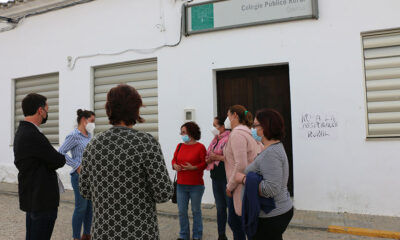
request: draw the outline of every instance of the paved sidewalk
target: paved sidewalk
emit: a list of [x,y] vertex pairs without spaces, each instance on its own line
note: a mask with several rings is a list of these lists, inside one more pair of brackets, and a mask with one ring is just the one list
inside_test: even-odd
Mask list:
[[[388,217],[356,214],[340,213],[317,212],[313,211],[305,211],[295,210],[294,216],[288,228],[294,228],[308,230],[316,230],[327,231],[328,227],[332,225],[363,228],[400,232],[400,217]],[[158,215],[163,216],[177,218],[177,205],[170,202],[157,205]],[[206,221],[216,221],[216,210],[214,206],[205,204],[202,208],[203,218]],[[16,196],[17,192],[17,184],[0,183],[0,194]],[[72,191],[67,190],[66,192],[61,195],[61,202],[74,204],[74,197]]]

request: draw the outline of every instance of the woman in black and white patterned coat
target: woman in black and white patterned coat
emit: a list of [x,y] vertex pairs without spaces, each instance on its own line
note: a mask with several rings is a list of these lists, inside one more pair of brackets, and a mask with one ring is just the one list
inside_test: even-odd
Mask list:
[[106,111],[112,128],[94,137],[87,147],[83,155],[80,183],[80,191],[83,197],[92,201],[93,205],[93,211],[92,240],[131,239],[151,240],[159,239],[158,223],[156,212],[156,203],[166,202],[172,197],[173,188],[166,167],[159,143],[154,137],[149,134],[135,130],[131,127],[138,122],[144,122],[139,115],[139,109],[142,105],[141,97],[135,89],[128,85],[119,85],[108,92],[107,96]]

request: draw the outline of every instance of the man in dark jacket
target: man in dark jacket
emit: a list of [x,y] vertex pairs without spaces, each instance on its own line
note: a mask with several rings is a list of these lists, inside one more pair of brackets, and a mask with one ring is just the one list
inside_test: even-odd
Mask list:
[[64,156],[56,151],[47,138],[39,131],[39,126],[47,121],[48,113],[47,97],[33,93],[27,95],[22,102],[22,109],[25,117],[24,121],[21,121],[14,138],[14,153],[15,159],[14,163],[19,171],[18,175],[19,201],[21,210],[26,212],[26,240],[46,240],[51,238],[57,214],[59,203],[59,194],[58,179],[56,169],[63,167],[66,161]]

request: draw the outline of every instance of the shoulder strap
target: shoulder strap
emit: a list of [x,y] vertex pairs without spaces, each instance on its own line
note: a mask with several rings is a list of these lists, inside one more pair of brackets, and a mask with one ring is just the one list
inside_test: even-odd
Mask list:
[[[178,163],[178,154],[180,149],[182,145],[182,144],[181,142],[178,146],[177,152],[177,156],[176,160]],[[178,173],[175,173],[174,182],[176,182],[177,174]]]
[[182,145],[182,144],[181,142],[178,146],[177,152],[176,155],[176,161],[178,164],[178,156],[180,149]]
[[182,144],[181,142],[178,146],[177,153],[178,154],[180,149],[182,145]]

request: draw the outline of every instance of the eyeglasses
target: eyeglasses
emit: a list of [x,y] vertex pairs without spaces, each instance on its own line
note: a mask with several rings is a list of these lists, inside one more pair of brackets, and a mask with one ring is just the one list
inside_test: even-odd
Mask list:
[[260,124],[253,124],[252,127],[255,128],[261,126]]

